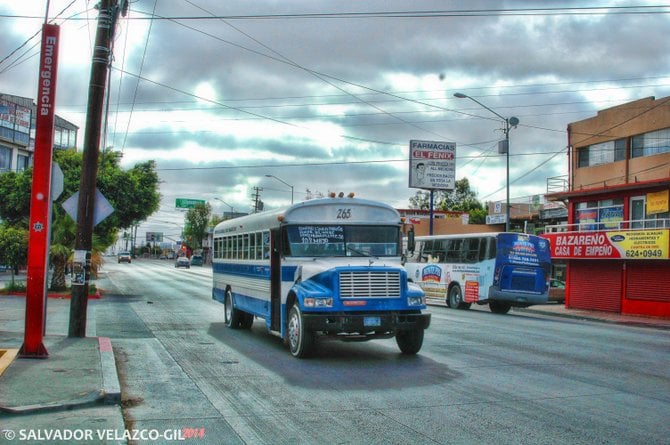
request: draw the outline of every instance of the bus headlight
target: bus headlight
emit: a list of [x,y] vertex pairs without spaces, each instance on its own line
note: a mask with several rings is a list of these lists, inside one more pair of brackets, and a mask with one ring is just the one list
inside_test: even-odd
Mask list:
[[408,300],[408,305],[411,306],[421,306],[425,305],[425,297],[409,297]]
[[328,308],[333,307],[333,298],[305,298],[304,303],[305,307],[318,308]]

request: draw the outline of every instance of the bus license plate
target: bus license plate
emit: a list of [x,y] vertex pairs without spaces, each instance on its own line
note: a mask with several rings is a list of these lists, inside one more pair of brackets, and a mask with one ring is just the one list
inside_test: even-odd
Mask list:
[[364,317],[364,326],[369,327],[380,326],[381,324],[381,318],[379,317]]

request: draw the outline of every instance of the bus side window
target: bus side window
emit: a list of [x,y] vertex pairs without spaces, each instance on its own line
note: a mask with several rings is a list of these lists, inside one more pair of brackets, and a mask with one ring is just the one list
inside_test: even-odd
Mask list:
[[453,239],[448,241],[446,248],[446,262],[455,263],[462,262],[462,251],[463,239]]
[[421,252],[419,258],[419,262],[423,263],[427,262],[433,251],[434,240],[427,240],[421,244]]
[[487,259],[495,259],[497,255],[496,247],[497,245],[497,239],[496,237],[492,237],[488,239],[488,244]]
[[262,245],[263,243],[263,249],[262,258],[265,259],[269,259],[270,257],[270,233],[268,232],[263,232],[262,234],[263,240]]
[[488,238],[479,238],[479,247],[478,260],[481,261],[488,259],[487,256]]
[[479,244],[480,238],[469,238],[464,240],[464,251],[465,255],[464,260],[467,263],[475,263],[478,261],[479,251]]

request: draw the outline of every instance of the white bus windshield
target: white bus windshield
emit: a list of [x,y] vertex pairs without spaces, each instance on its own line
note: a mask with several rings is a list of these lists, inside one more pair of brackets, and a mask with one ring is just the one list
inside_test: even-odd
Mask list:
[[293,225],[286,228],[290,256],[309,257],[328,257],[361,256],[367,257],[394,256],[399,255],[399,228],[395,226],[311,225]]

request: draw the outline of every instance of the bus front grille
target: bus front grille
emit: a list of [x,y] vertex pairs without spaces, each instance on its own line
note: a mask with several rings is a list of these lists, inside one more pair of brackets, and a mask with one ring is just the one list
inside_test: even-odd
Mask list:
[[364,272],[366,271],[354,271],[350,272],[340,272],[339,276],[340,294],[341,298],[399,298],[401,294],[400,276],[400,272],[378,271]]

